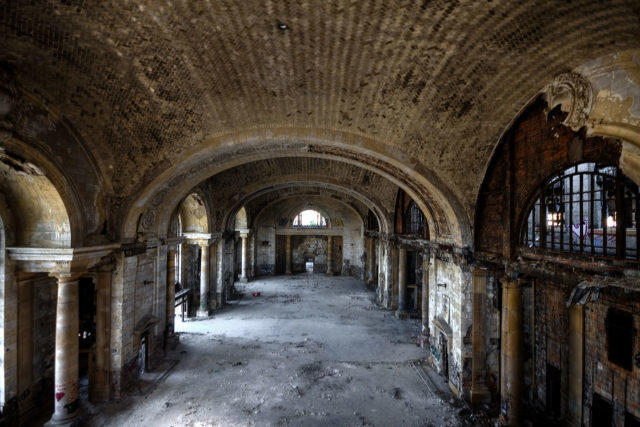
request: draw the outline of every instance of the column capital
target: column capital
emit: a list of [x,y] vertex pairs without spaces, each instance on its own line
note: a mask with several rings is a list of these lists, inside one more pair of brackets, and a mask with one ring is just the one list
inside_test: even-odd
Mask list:
[[503,290],[504,289],[517,289],[522,287],[522,283],[523,283],[521,279],[516,279],[509,277],[504,277],[499,280],[501,281]]
[[87,273],[86,271],[72,271],[72,262],[63,261],[61,262],[56,262],[54,268],[49,271],[48,276],[56,278],[60,282],[69,282],[78,280],[81,276]]

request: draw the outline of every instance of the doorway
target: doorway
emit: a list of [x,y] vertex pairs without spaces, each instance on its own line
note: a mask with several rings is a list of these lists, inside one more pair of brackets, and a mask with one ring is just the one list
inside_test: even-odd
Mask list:
[[552,365],[547,364],[546,377],[546,409],[549,414],[556,418],[560,416],[561,406],[561,370]]

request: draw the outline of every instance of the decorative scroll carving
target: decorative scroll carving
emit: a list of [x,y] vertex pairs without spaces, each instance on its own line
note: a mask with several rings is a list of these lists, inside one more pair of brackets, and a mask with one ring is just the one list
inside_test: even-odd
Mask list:
[[589,82],[582,75],[575,73],[566,73],[557,76],[551,84],[547,88],[545,92],[545,96],[550,109],[560,105],[562,110],[568,113],[567,117],[563,123],[575,131],[586,125],[593,103],[593,91]]

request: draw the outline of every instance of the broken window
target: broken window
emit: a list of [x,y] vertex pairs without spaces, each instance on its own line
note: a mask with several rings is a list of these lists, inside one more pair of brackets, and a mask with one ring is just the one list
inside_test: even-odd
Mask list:
[[628,370],[632,370],[632,365],[633,351],[632,347],[633,327],[633,318],[631,313],[611,308],[609,308],[605,322],[606,322],[608,353],[608,360],[613,363]]
[[299,228],[326,228],[327,224],[326,219],[318,212],[314,210],[304,210],[299,213],[293,220],[293,226]]
[[614,166],[606,166],[595,163],[582,163],[566,169],[561,173],[548,179],[537,192],[522,227],[521,244],[525,247],[567,252],[639,260],[640,241],[637,237],[639,187]]

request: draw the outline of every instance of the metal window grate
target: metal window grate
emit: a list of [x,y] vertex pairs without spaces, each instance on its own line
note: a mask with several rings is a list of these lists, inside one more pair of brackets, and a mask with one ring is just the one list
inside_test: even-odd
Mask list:
[[526,247],[581,254],[639,260],[640,242],[637,237],[637,231],[639,198],[639,187],[614,166],[604,166],[594,163],[583,163],[571,167],[546,181],[539,190],[522,227],[521,244]]

